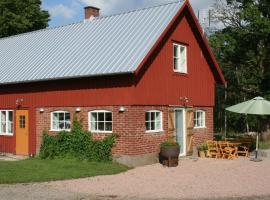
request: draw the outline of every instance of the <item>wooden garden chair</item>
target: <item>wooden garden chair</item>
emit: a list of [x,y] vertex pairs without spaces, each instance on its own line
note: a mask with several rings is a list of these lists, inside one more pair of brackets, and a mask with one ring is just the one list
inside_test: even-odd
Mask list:
[[228,143],[230,142],[219,142],[219,144],[220,150],[222,154],[222,158],[233,159],[237,158],[237,147],[233,144]]
[[248,158],[249,154],[249,148],[245,146],[242,145],[238,147],[237,156],[243,155],[244,157]]
[[211,157],[220,158],[221,156],[220,151],[218,147],[218,145],[216,141],[209,141],[211,140],[207,141],[207,146],[208,148],[207,153],[208,157],[210,157],[213,158]]

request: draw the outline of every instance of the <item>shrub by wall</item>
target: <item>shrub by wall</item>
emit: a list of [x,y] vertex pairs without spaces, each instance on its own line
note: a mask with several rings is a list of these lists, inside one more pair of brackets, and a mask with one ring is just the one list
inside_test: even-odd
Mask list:
[[83,130],[81,121],[78,121],[76,117],[74,117],[73,126],[72,130],[70,132],[64,131],[59,132],[56,136],[49,135],[45,130],[43,136],[43,141],[41,146],[39,155],[43,160],[48,158],[52,159],[56,158],[73,157],[80,159],[85,159],[91,161],[103,162],[104,161],[112,161],[112,148],[115,142],[116,137],[115,135],[111,135],[102,140],[93,140],[91,133],[87,131]]

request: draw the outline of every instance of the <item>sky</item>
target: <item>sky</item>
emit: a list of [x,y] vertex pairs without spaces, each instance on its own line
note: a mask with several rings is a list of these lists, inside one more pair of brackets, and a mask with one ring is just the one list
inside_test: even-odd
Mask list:
[[[49,11],[51,17],[50,18],[49,26],[52,27],[65,25],[82,21],[84,18],[84,6],[93,6],[101,8],[101,15],[109,15],[123,12],[146,7],[162,4],[175,1],[176,0],[42,0],[42,8]],[[204,11],[210,8],[210,7],[214,2],[216,0],[189,0],[192,6],[196,13],[198,9]]]

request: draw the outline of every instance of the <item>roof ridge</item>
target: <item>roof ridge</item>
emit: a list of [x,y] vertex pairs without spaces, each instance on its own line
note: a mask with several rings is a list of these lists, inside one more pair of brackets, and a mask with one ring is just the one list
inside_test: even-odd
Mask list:
[[139,11],[143,10],[147,10],[152,9],[158,7],[166,6],[168,5],[175,4],[186,1],[187,0],[174,0],[174,1],[166,3],[150,6],[136,9],[128,11],[126,11],[119,13],[108,15],[97,17],[93,20],[98,20],[100,19],[112,17],[116,16],[123,15]]
[[155,8],[169,5],[174,4],[175,4],[186,1],[187,0],[174,0],[174,1],[166,3],[150,6],[148,7],[140,8],[132,10],[119,13],[108,15],[97,17],[93,18],[95,19],[91,21],[84,21],[76,22],[68,24],[58,26],[54,27],[49,27],[33,31],[22,33],[15,35],[5,37],[1,38],[0,37],[0,41],[5,40],[22,36],[27,35],[33,34],[39,32],[47,31],[56,29],[65,27],[70,26],[87,23],[103,19],[112,17],[121,15],[125,15],[131,13],[143,10],[146,10]]

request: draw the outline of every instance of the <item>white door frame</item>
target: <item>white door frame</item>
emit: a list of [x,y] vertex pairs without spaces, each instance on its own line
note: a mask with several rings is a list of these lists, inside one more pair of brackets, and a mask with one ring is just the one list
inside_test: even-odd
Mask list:
[[[182,153],[181,151],[179,156],[186,156],[187,152],[186,143],[186,112],[185,108],[175,108],[174,111],[182,111],[183,113],[183,151]],[[174,118],[175,127],[176,127],[176,112],[174,112],[175,120]],[[176,135],[176,139],[177,137],[177,132],[176,128],[175,129]]]

